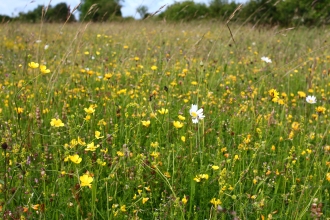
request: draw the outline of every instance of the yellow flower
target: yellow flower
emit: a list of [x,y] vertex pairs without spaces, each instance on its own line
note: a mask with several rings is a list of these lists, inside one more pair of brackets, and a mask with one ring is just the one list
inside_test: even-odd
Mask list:
[[104,136],[100,136],[101,134],[101,132],[97,131],[95,131],[95,138],[98,139],[105,137]]
[[157,70],[157,66],[154,65],[150,68],[154,71]]
[[84,120],[88,121],[92,118],[91,117],[89,114],[85,116],[87,117],[84,118]]
[[185,119],[185,117],[181,115],[178,115],[179,120],[180,120],[184,121]]
[[273,144],[271,147],[272,152],[273,151],[277,150],[276,149],[276,148]]
[[148,187],[144,187],[146,191],[150,192],[151,191],[150,186],[146,186]]
[[164,176],[168,178],[172,177],[171,176],[169,172],[164,172]]
[[150,146],[156,148],[160,145],[159,144],[156,140],[156,142],[151,142]]
[[161,114],[167,114],[168,113],[168,109],[161,108],[163,109],[157,111]]
[[214,170],[218,170],[219,168],[219,166],[213,165],[212,168]]
[[200,176],[199,174],[200,178],[208,180],[207,179],[209,178],[208,174],[200,174]]
[[82,146],[85,146],[86,144],[78,135],[78,144]]
[[146,127],[149,127],[150,125],[150,120],[146,120],[148,121],[142,121],[142,125]]
[[100,145],[96,145],[95,147],[94,142],[93,142],[89,144],[87,144],[87,148],[85,148],[85,151],[95,151],[99,146]]
[[178,128],[178,129],[183,127],[184,124],[179,121],[174,121],[173,123],[174,127]]
[[215,206],[222,204],[221,203],[220,199],[212,198],[210,202],[212,204]]
[[55,118],[51,119],[51,123],[50,121],[51,126],[56,127],[60,127],[64,126],[64,124],[60,119],[56,119]]
[[90,176],[86,174],[82,175],[84,176],[80,176],[80,184],[83,188],[83,186],[89,186],[87,187],[91,188],[91,184],[93,181],[93,177]]
[[82,161],[82,157],[81,159],[78,154],[76,154],[72,156],[69,156],[69,159],[74,163],[78,164]]
[[210,177],[209,176],[208,174],[198,174],[200,175],[195,175],[197,176],[193,179],[197,182],[201,182],[203,178],[204,179],[206,180]]
[[149,199],[150,198],[142,198],[142,203],[145,204]]
[[316,110],[318,113],[322,113],[325,114],[326,110],[326,108],[322,106],[318,106],[316,109]]
[[184,194],[184,196],[181,201],[183,201],[181,202],[185,205],[186,204],[188,200],[186,196]]
[[39,67],[39,64],[34,62],[30,62],[29,64],[28,62],[28,66],[31,68],[35,69]]
[[126,209],[126,205],[122,205],[120,208],[120,209],[122,212],[126,212],[127,210]]
[[97,125],[100,126],[104,125],[103,126],[107,125],[107,123],[103,120],[105,119],[101,119],[101,121],[100,119]]
[[92,114],[96,111],[95,110],[91,105],[89,108],[84,108],[84,111],[88,114]]
[[17,109],[16,107],[16,112],[19,114],[23,113],[23,111],[24,109],[20,107],[18,107]]
[[329,181],[330,183],[330,173],[327,173],[326,176],[327,181]]
[[50,70],[48,69],[47,68],[45,65],[40,65],[40,71],[44,74],[50,73]]
[[104,76],[105,79],[110,79],[112,76],[112,74],[110,73],[106,73]]
[[155,158],[158,158],[160,154],[159,152],[155,152],[155,151],[150,154],[150,155]]
[[32,205],[32,209],[37,210],[38,210],[40,205],[38,204],[34,205]]
[[279,92],[278,92],[274,89],[272,89],[268,91],[269,95],[274,99],[274,98],[277,99],[279,98]]
[[198,176],[197,175],[194,179],[194,181],[199,182],[201,181],[201,178]]
[[298,96],[301,98],[305,98],[306,97],[306,93],[301,91],[298,91]]
[[187,141],[186,140],[185,136],[181,136],[181,141],[183,142]]
[[299,125],[301,125],[297,122],[293,122],[292,125],[292,129],[295,131],[299,130]]
[[117,155],[120,157],[123,157],[124,155],[124,153],[120,151],[117,151]]

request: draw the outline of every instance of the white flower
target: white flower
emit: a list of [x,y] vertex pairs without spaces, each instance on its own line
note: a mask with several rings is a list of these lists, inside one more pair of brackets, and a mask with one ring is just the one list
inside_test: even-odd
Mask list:
[[306,102],[310,103],[311,104],[315,104],[316,102],[317,101],[315,96],[307,96],[306,98]]
[[262,58],[261,56],[261,60],[262,60],[267,63],[272,63],[271,59],[267,57],[263,56]]
[[44,48],[44,50],[47,50],[49,47],[49,45],[45,45]]
[[195,123],[199,123],[197,122],[205,117],[203,114],[203,110],[202,108],[198,110],[198,106],[193,104],[192,103],[191,110],[190,108],[189,112],[192,117],[192,122]]

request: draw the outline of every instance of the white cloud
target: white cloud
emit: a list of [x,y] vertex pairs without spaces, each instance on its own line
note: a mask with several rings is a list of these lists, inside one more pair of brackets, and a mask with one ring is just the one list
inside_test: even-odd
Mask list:
[[[166,5],[170,5],[176,2],[182,2],[186,0],[130,0],[125,0],[123,3],[122,12],[123,17],[132,16],[136,18],[140,18],[136,10],[139,6],[143,5],[148,7],[148,12],[153,13],[157,11],[161,6]],[[13,16],[17,16],[19,12],[26,12],[35,9],[39,5],[45,5],[47,6],[50,2],[49,0],[11,0],[9,4],[8,1],[0,0],[0,14],[3,15]],[[51,0],[51,4],[53,6],[59,3],[64,2],[68,5],[70,5],[71,9],[72,9],[80,3],[80,0]],[[195,0],[196,3],[204,3],[206,4],[211,0]],[[248,0],[236,0],[236,2],[245,2]],[[165,6],[163,10],[166,8]]]

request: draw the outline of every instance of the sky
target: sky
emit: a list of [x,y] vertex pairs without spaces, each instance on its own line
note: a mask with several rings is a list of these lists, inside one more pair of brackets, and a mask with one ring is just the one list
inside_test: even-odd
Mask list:
[[[12,1],[4,0],[0,0],[0,15],[17,16],[19,12],[25,12],[30,11],[34,9],[39,5],[43,5],[47,6],[49,3],[53,6],[59,3],[65,2],[72,9],[80,3],[80,0],[10,0]],[[170,5],[176,2],[181,2],[185,0],[124,0],[122,9],[121,9],[123,17],[132,16],[138,19],[140,15],[136,12],[136,8],[142,5],[148,6],[148,12],[151,13],[156,12],[161,6],[166,5]],[[199,3],[204,3],[206,4],[212,0],[194,0],[194,2]],[[235,0],[235,2],[240,3],[246,2],[246,0]],[[75,13],[76,19],[78,16],[78,12]],[[163,10],[166,8],[165,6]]]

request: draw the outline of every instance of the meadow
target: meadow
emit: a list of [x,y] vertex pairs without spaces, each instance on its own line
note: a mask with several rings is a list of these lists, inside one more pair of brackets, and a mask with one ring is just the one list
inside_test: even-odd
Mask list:
[[0,205],[1,219],[222,219],[330,219],[330,132],[329,128],[330,60],[330,28],[304,28],[256,27],[249,25],[230,24],[233,38],[226,25],[213,21],[182,23],[155,22],[146,20],[97,24],[89,23],[63,24],[33,24],[8,23],[0,25],[0,135],[1,139],[0,170]]

